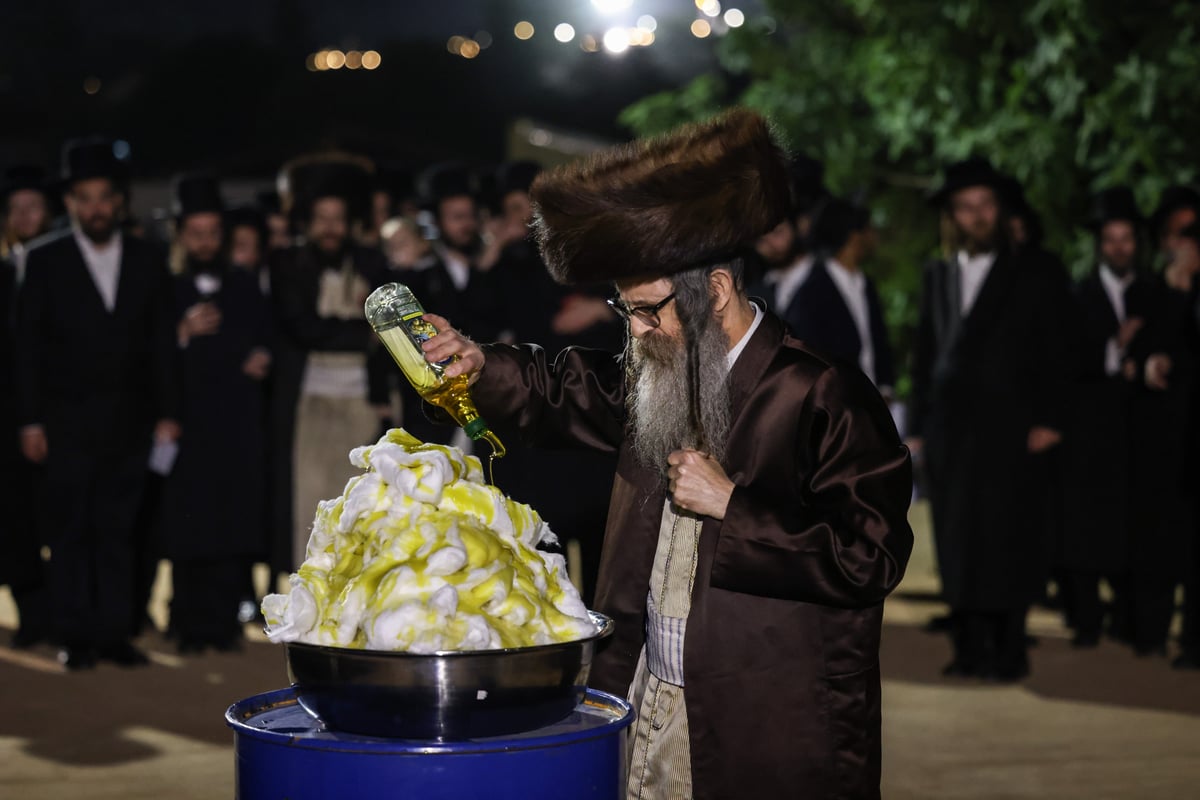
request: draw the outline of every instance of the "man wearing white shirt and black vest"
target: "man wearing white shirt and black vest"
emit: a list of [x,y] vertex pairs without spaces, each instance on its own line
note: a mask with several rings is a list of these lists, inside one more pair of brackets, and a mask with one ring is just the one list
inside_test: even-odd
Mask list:
[[46,464],[47,506],[43,524],[52,550],[50,573],[52,625],[64,648],[62,660],[70,669],[87,668],[99,657],[129,666],[145,663],[145,657],[130,644],[134,598],[134,526],[143,491],[149,451],[154,440],[173,440],[180,434],[173,415],[174,323],[169,276],[158,252],[141,240],[121,234],[118,223],[125,167],[114,155],[111,141],[89,140],[68,145],[64,154],[65,200],[73,223],[69,230],[30,249],[18,302],[16,353],[22,452],[29,461]]
[[867,209],[833,197],[818,212],[813,222],[811,241],[816,253],[791,301],[780,314],[795,336],[815,348],[856,364],[887,397],[895,383],[893,362],[880,302],[873,283],[861,268],[861,262],[869,258],[875,247],[875,239]]
[[1145,344],[1151,290],[1138,271],[1145,224],[1130,188],[1117,186],[1096,196],[1091,226],[1095,233],[1098,262],[1095,273],[1077,284],[1073,294],[1071,415],[1065,420],[1063,533],[1055,554],[1077,647],[1092,647],[1098,644],[1103,625],[1103,611],[1098,590],[1099,580],[1105,577],[1117,594],[1114,628],[1123,634],[1128,618],[1125,613],[1132,538],[1136,533],[1132,475],[1134,405],[1137,389],[1136,354]]
[[1004,212],[998,193],[1001,178],[985,159],[972,159],[947,168],[944,185],[931,198],[942,210],[947,256],[926,267],[915,355],[910,446],[924,451],[944,598],[952,608],[955,654],[946,674],[1012,682],[1028,674],[1024,619],[1029,605],[1043,593],[1047,570],[1042,513],[1046,453],[1060,441],[1062,366],[1060,322],[1053,277],[1015,254],[1004,233]]

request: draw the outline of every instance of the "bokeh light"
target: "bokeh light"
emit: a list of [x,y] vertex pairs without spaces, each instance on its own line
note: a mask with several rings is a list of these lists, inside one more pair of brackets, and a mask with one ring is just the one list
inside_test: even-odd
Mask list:
[[631,45],[629,31],[624,28],[612,28],[605,32],[603,39],[603,46],[609,53],[618,54],[625,52]]
[[514,28],[514,33],[515,37],[521,40],[527,40],[533,37],[535,30],[533,25],[527,21],[519,21]]
[[706,20],[698,19],[691,24],[691,31],[694,36],[698,38],[706,38],[711,34],[712,30],[711,26]]
[[563,43],[567,43],[573,40],[575,36],[575,31],[574,27],[567,23],[561,23],[554,28],[554,36],[556,40]]

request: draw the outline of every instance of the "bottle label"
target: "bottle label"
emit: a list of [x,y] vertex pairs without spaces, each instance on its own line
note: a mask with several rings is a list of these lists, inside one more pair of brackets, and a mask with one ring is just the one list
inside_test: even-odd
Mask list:
[[[438,334],[436,327],[431,323],[423,319],[423,311],[419,310],[414,313],[410,313],[402,316],[402,325],[419,351],[422,344]],[[437,362],[435,366],[443,368],[453,362],[453,357]]]

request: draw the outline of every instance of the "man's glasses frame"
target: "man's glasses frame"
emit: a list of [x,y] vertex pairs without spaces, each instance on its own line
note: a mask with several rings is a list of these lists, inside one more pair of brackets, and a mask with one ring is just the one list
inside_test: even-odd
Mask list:
[[635,317],[651,328],[658,328],[661,323],[659,312],[675,298],[675,293],[673,292],[656,304],[631,307],[627,306],[620,298],[609,298],[606,302],[613,310],[627,321]]

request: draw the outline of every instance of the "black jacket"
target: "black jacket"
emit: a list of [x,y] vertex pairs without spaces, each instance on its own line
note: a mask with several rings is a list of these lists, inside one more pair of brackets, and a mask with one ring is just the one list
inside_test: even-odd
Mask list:
[[[810,272],[781,316],[794,336],[817,350],[858,365],[863,344],[855,322],[842,295],[829,272],[830,266],[821,258],[814,262]],[[874,360],[874,382],[878,387],[895,386],[894,363],[878,294],[872,280],[865,276],[870,330]]]
[[21,425],[40,424],[45,427],[52,452],[113,450],[124,452],[132,448],[149,448],[152,427],[157,420],[176,417],[174,304],[171,283],[161,251],[139,239],[124,235],[117,295],[113,312],[106,309],[71,231],[65,231],[32,248],[27,256],[25,280],[19,293],[16,330],[19,421]]

